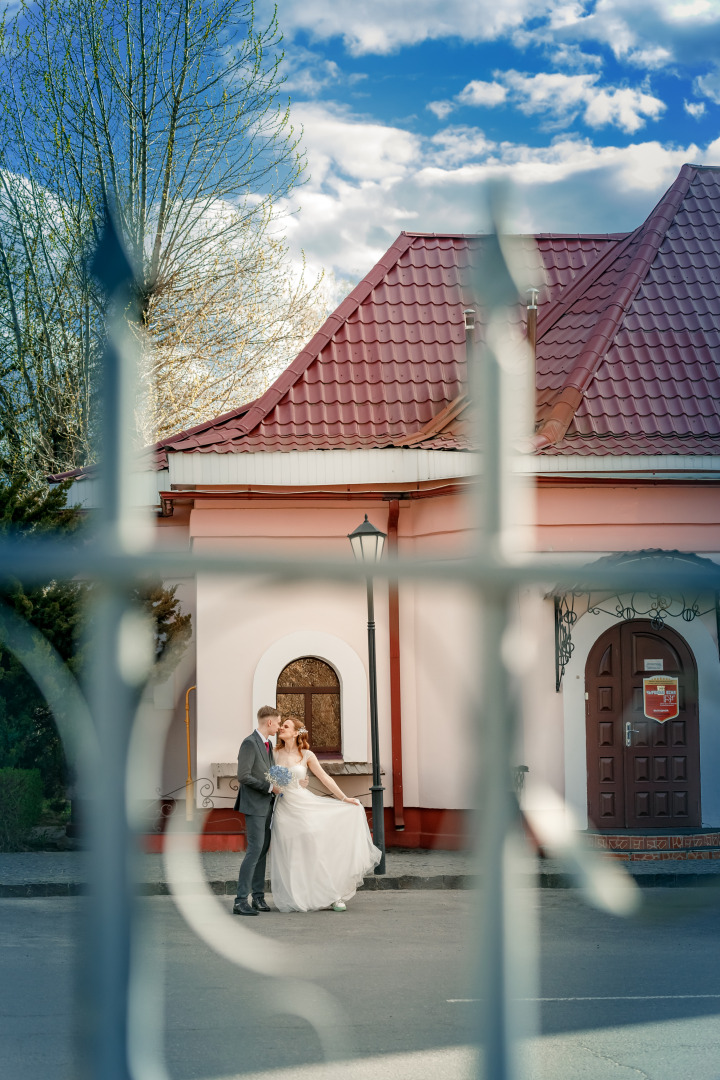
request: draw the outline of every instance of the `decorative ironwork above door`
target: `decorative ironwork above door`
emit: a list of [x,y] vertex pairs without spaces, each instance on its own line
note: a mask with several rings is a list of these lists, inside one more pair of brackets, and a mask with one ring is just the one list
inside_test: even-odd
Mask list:
[[[720,593],[698,591],[687,597],[684,593],[638,592],[624,592],[613,593],[592,591],[579,585],[571,590],[554,593],[556,692],[560,690],[564,673],[573,653],[572,629],[583,614],[606,614],[623,621],[639,618],[649,618],[654,629],[660,630],[669,618],[691,622],[695,619],[714,612],[718,634],[718,648],[720,653]],[[592,566],[604,565],[627,566],[635,562],[662,561],[674,564],[679,562],[716,569],[716,564],[704,557],[675,550],[647,549],[642,551],[615,554],[598,559]],[[586,598],[585,610],[577,611],[577,600]]]

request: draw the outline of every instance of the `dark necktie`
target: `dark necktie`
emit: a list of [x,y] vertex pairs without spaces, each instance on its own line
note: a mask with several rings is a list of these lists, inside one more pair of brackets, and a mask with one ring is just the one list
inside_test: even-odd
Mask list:
[[267,742],[266,740],[264,746],[265,744],[266,751],[268,754],[269,757],[270,747],[269,739]]

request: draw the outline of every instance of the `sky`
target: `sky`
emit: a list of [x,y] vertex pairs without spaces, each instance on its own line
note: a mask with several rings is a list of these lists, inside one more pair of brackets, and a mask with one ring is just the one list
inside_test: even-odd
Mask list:
[[[487,227],[481,185],[489,177],[511,180],[512,229],[530,232],[623,232],[640,225],[685,162],[720,165],[720,0],[278,0],[278,18],[284,37],[284,68],[293,124],[302,129],[307,161],[305,183],[294,195],[285,228],[294,255],[304,250],[310,268],[323,268],[333,275],[341,295],[369,270],[403,230],[423,232],[478,232]],[[260,0],[259,18],[271,11],[268,0]]]

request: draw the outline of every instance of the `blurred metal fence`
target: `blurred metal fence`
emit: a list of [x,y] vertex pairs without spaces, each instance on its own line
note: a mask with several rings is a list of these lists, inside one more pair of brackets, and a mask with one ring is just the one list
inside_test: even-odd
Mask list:
[[[162,1053],[162,988],[144,963],[142,911],[137,898],[139,835],[146,823],[138,792],[158,789],[166,733],[148,722],[142,696],[152,656],[149,630],[130,603],[130,585],[146,577],[263,574],[270,580],[327,580],[365,584],[364,568],[350,560],[275,558],[262,555],[160,551],[151,547],[151,532],[132,504],[131,481],[136,465],[131,442],[135,357],[125,318],[132,294],[132,273],[109,221],[93,266],[110,298],[110,336],[104,360],[102,502],[95,541],[81,550],[58,542],[3,541],[0,545],[0,578],[37,582],[80,575],[96,582],[92,627],[92,674],[85,698],[57,657],[38,647],[38,634],[6,610],[0,617],[0,637],[23,661],[52,708],[84,798],[91,804],[92,885],[80,968],[76,1076],[94,1080],[159,1080],[167,1075]],[[474,491],[477,546],[464,560],[389,559],[378,566],[378,577],[462,584],[477,600],[480,648],[475,721],[479,761],[476,797],[477,903],[476,1008],[473,1033],[480,1051],[478,1069],[487,1080],[506,1080],[523,1075],[517,1044],[534,1032],[525,1004],[535,996],[536,945],[531,914],[521,906],[529,889],[519,886],[526,855],[518,798],[519,783],[514,756],[521,710],[518,653],[517,595],[520,588],[685,592],[720,588],[720,573],[688,562],[584,565],[582,559],[536,557],[527,548],[529,470],[523,467],[531,425],[534,368],[531,355],[510,318],[527,283],[513,267],[512,241],[499,229],[486,241],[476,283],[478,308],[483,310],[481,342],[472,311],[467,316],[469,393],[477,406],[476,436],[482,462]],[[167,835],[167,873],[176,902],[190,925],[217,952],[252,972],[283,971],[284,1001],[316,1027],[329,1060],[343,1054],[343,1021],[332,1000],[310,981],[303,981],[288,952],[231,918],[204,884],[196,833],[175,813]],[[640,896],[630,877],[582,845],[557,795],[525,788],[524,813],[539,842],[571,870],[589,902],[620,915],[638,911]]]

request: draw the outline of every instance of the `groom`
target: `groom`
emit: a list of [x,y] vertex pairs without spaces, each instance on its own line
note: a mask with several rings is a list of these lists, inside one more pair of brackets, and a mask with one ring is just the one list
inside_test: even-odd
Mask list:
[[[238,771],[239,791],[234,807],[245,815],[246,851],[239,872],[237,892],[232,914],[254,916],[261,912],[271,911],[264,898],[266,856],[270,842],[270,828],[274,798],[281,790],[266,779],[266,775],[274,760],[270,737],[277,733],[282,718],[274,707],[262,706],[257,713],[258,727],[241,744],[238,757]],[[253,897],[249,903],[249,893]]]

